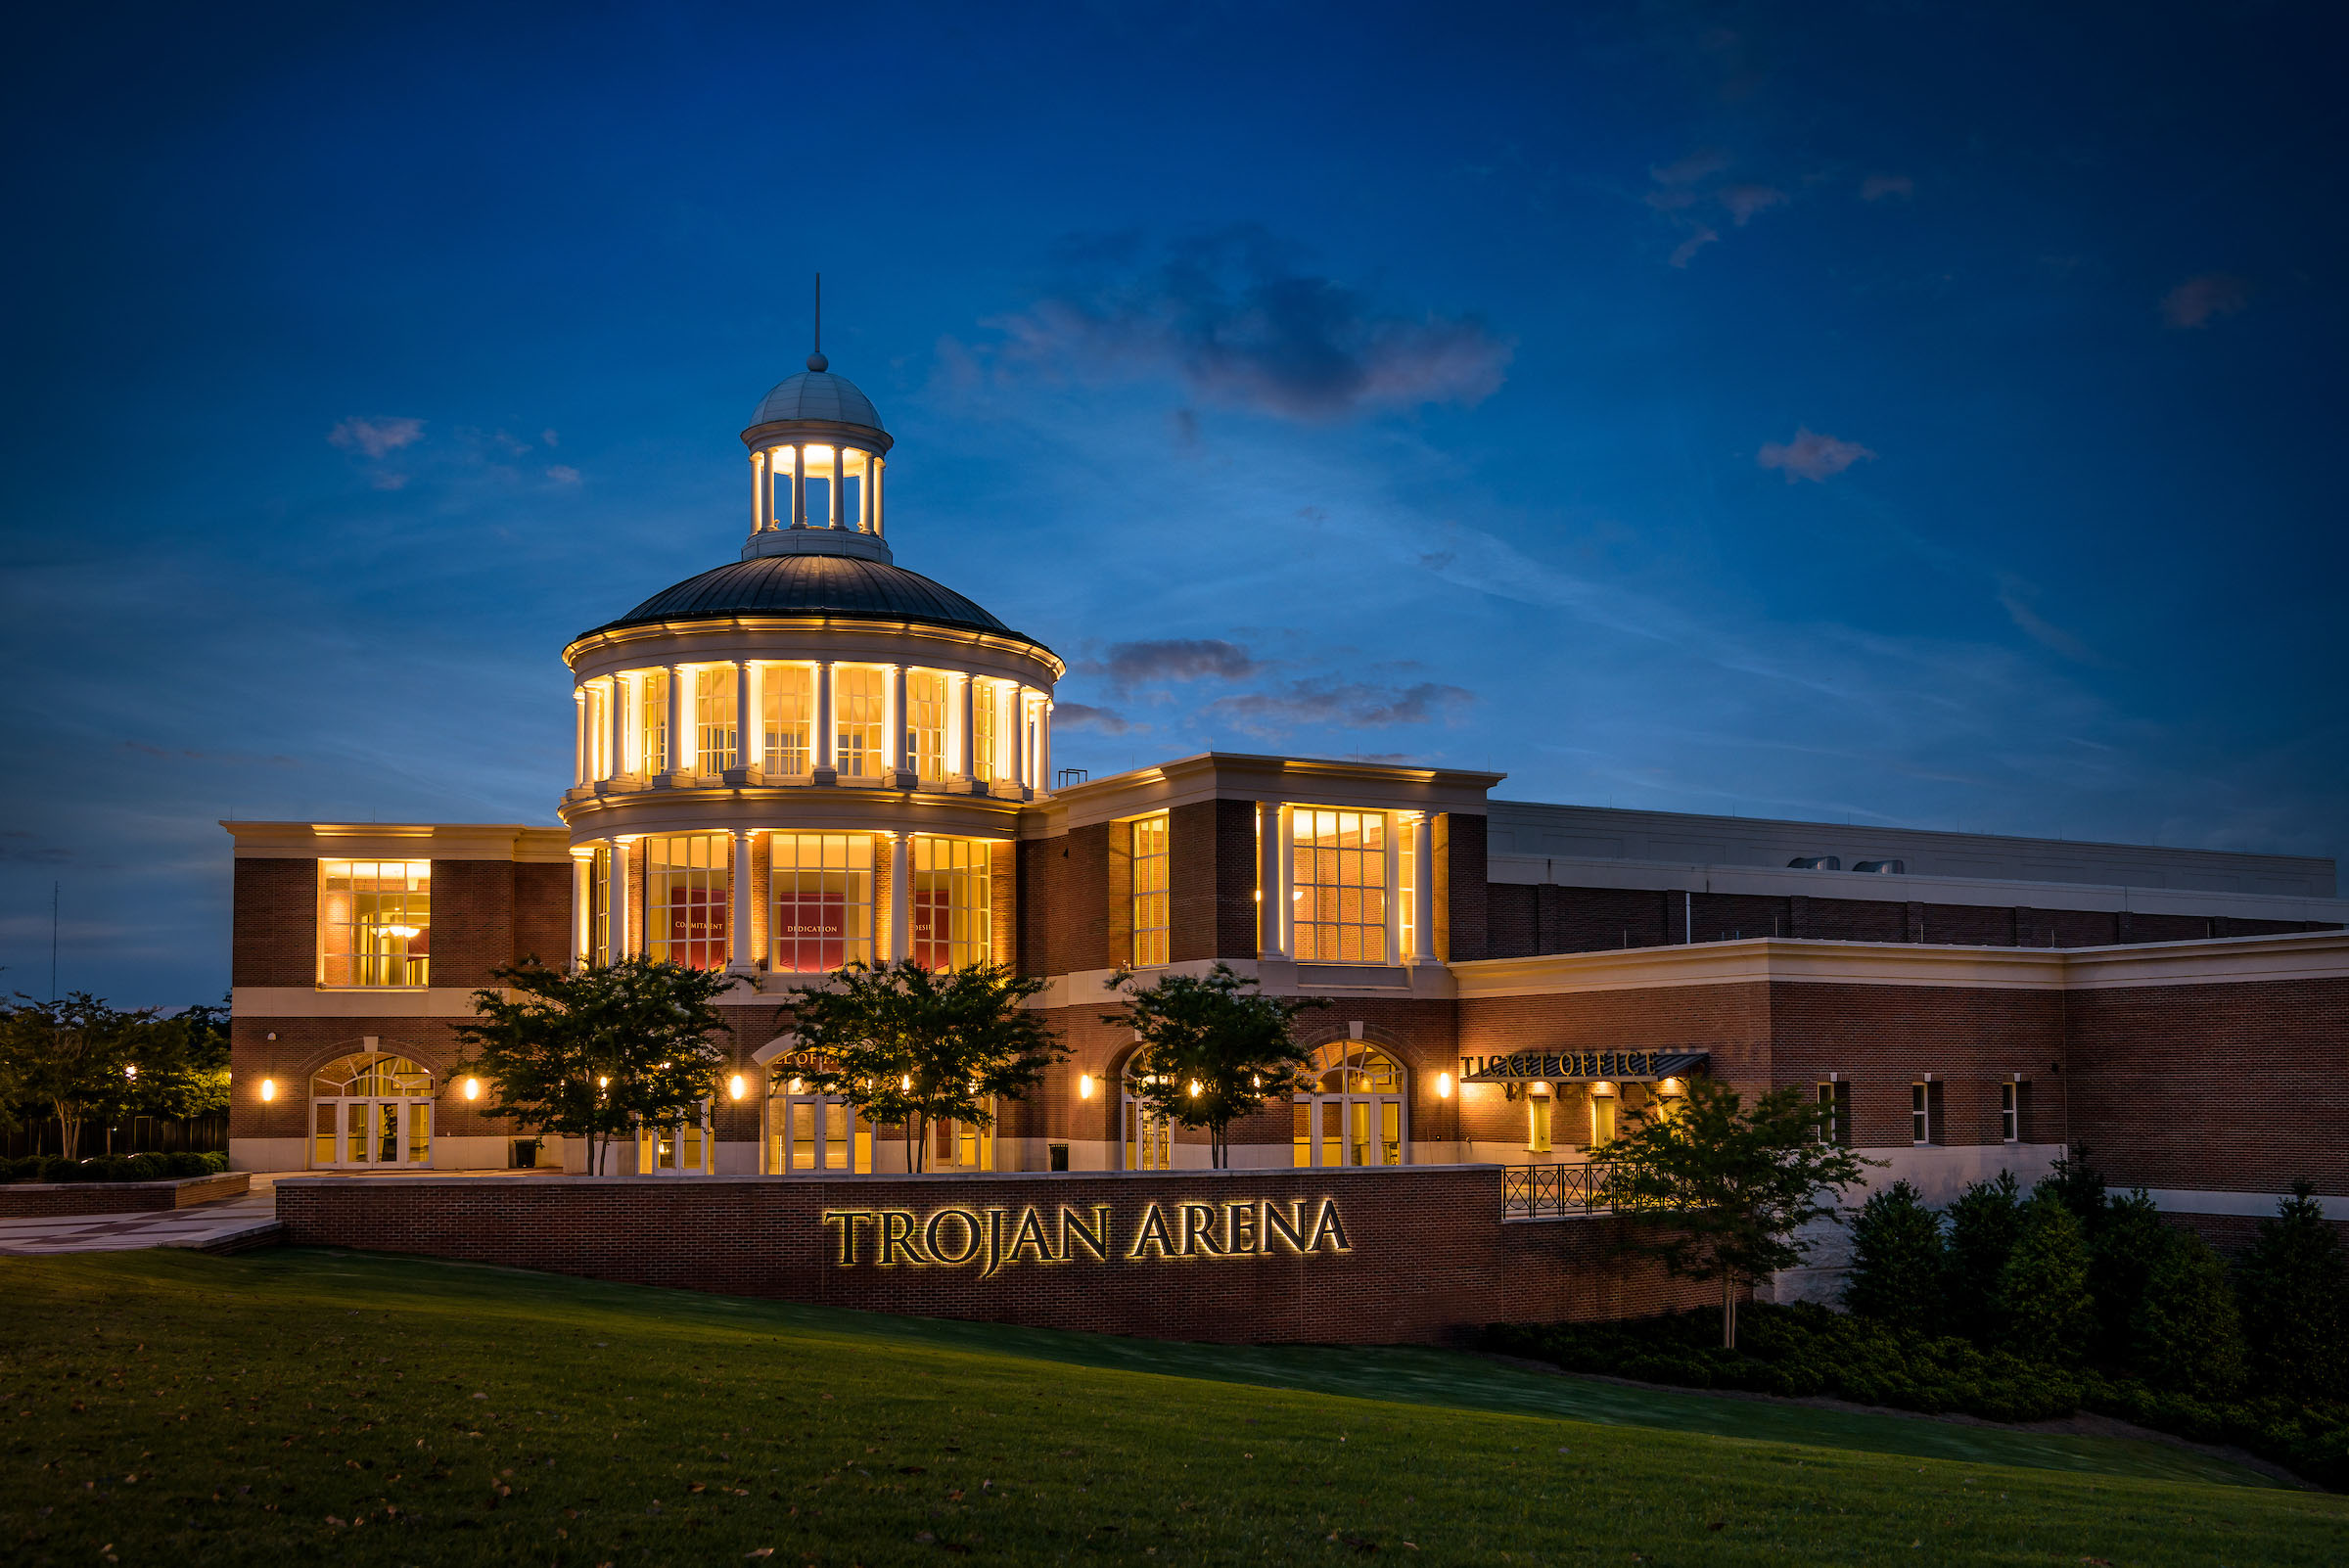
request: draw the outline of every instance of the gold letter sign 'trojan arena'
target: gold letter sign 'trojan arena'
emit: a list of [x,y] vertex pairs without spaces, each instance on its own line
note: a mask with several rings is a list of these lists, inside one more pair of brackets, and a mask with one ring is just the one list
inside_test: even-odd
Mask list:
[[1118,1235],[1110,1205],[1061,1206],[1049,1223],[1037,1207],[942,1207],[922,1216],[911,1209],[836,1209],[824,1211],[821,1223],[835,1229],[837,1267],[978,1267],[984,1279],[1016,1263],[1055,1264],[1086,1259],[1102,1263],[1158,1262],[1186,1258],[1229,1258],[1348,1253],[1352,1250],[1335,1198],[1322,1197],[1308,1218],[1309,1201],[1149,1202],[1128,1234]]

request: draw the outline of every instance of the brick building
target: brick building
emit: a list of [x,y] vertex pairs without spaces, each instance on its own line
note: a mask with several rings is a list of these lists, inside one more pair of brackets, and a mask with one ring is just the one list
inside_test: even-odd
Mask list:
[[1319,1084],[1232,1130],[1235,1165],[1576,1164],[1630,1112],[1703,1073],[1752,1089],[1797,1084],[1831,1108],[1835,1133],[1939,1197],[2004,1166],[2029,1178],[2073,1144],[2182,1214],[2263,1212],[2293,1177],[2312,1176],[2349,1218],[2349,916],[2330,860],[1604,809],[1494,799],[1503,774],[1210,753],[1094,781],[1053,773],[1054,652],[950,589],[894,564],[884,497],[891,439],[868,399],[817,356],[761,401],[748,429],[753,527],[739,554],[573,641],[576,762],[553,825],[235,823],[233,1161],[250,1170],[503,1167],[511,1130],[475,1115],[449,1032],[499,965],[644,953],[728,972],[729,1081],[697,1123],[650,1131],[621,1158],[637,1175],[856,1174],[903,1169],[900,1144],[804,1085],[787,1005],[793,989],[852,958],[1004,963],[1049,982],[1038,998],[1074,1053],[992,1130],[939,1128],[930,1169],[968,1172],[1171,1170],[1206,1164],[1205,1144],[1150,1123],[1125,1088],[1129,1040],[1100,1021],[1112,973],[1231,965],[1276,992],[1330,998],[1310,1020]]

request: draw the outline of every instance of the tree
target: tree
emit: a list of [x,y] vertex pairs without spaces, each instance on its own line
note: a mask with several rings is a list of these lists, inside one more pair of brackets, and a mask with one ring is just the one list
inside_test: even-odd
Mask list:
[[2037,1190],[2018,1210],[2019,1222],[2012,1250],[1999,1277],[1998,1298],[2006,1345],[2022,1357],[2063,1366],[2079,1364],[2095,1330],[2094,1308],[2088,1285],[2088,1254],[2078,1222],[2057,1194]]
[[612,1139],[691,1115],[714,1091],[724,1054],[713,1036],[724,1026],[711,1002],[732,983],[723,973],[636,957],[564,973],[530,960],[493,973],[504,991],[475,992],[476,1018],[453,1030],[467,1054],[451,1073],[485,1078],[491,1093],[481,1114],[512,1121],[529,1130],[586,1140],[589,1174],[604,1174]]
[[137,1045],[146,1038],[155,1010],[122,1011],[86,992],[76,992],[47,1003],[20,994],[20,1003],[0,1018],[0,1060],[6,1060],[10,1102],[42,1105],[59,1121],[64,1158],[77,1159],[82,1129],[93,1116],[104,1120],[126,1106],[135,1086]]
[[2155,1268],[2160,1263],[2175,1232],[2163,1222],[2150,1197],[2141,1188],[2107,1203],[2101,1225],[2089,1236],[2089,1282],[2097,1321],[2095,1355],[2112,1365],[2127,1364],[2133,1357],[2133,1324]]
[[1946,1211],[1950,1269],[1946,1320],[1951,1328],[1981,1343],[1994,1343],[2001,1329],[2000,1284],[2020,1228],[2018,1185],[2011,1172],[2002,1171],[1997,1176],[1969,1184]]
[[2224,1263],[2199,1236],[2171,1229],[2132,1319],[2134,1369],[2155,1388],[2181,1390],[2209,1401],[2224,1401],[2235,1395],[2244,1380],[2245,1359],[2239,1318]]
[[2046,1192],[2064,1204],[2072,1214],[2086,1240],[2093,1244],[2109,1211],[2106,1180],[2095,1166],[2089,1147],[2083,1143],[2055,1160],[2050,1175],[2035,1185],[2034,1192]]
[[2251,1376],[2267,1392],[2320,1399],[2349,1399],[2349,1271],[2334,1224],[2326,1219],[2312,1182],[2297,1179],[2272,1219],[2263,1220],[2239,1268],[2242,1321],[2249,1347]]
[[1290,1098],[1309,1084],[1310,1059],[1293,1038],[1291,1023],[1301,1012],[1329,1005],[1327,998],[1282,998],[1261,994],[1256,977],[1241,977],[1220,961],[1206,977],[1167,973],[1148,988],[1134,989],[1131,974],[1122,971],[1110,978],[1107,989],[1126,992],[1125,1006],[1101,1016],[1104,1023],[1132,1030],[1141,1045],[1127,1069],[1136,1096],[1152,1116],[1209,1131],[1212,1167],[1227,1168],[1229,1124],[1273,1100]]
[[137,1071],[126,1108],[134,1114],[185,1119],[220,1113],[228,1108],[230,1092],[230,1006],[226,997],[218,1004],[193,1004],[168,1017],[154,1017],[138,1030],[129,1044]]
[[1904,1178],[1868,1197],[1852,1223],[1855,1257],[1845,1287],[1845,1304],[1852,1313],[1904,1328],[1931,1333],[1941,1320],[1947,1267],[1946,1251],[1939,1222],[1912,1185]]
[[1720,1280],[1724,1348],[1736,1347],[1736,1289],[1802,1262],[1811,1245],[1795,1236],[1803,1225],[1836,1215],[1833,1196],[1862,1179],[1865,1161],[1840,1144],[1819,1141],[1820,1110],[1800,1088],[1766,1092],[1748,1110],[1736,1090],[1700,1077],[1677,1110],[1661,1105],[1634,1112],[1632,1129],[1589,1158],[1602,1171],[1609,1201],[1627,1222],[1618,1243],[1625,1250],[1657,1259],[1676,1276]]
[[1023,1097],[1069,1049],[1039,1013],[1023,1005],[1047,983],[1039,977],[1022,977],[1001,966],[974,964],[950,971],[931,971],[910,960],[893,960],[873,967],[852,962],[818,985],[799,989],[793,1003],[800,1046],[831,1059],[832,1068],[805,1075],[816,1091],[840,1096],[875,1125],[898,1125],[905,1133],[908,1171],[925,1169],[930,1124],[948,1120],[985,1130],[995,1125],[994,1099]]

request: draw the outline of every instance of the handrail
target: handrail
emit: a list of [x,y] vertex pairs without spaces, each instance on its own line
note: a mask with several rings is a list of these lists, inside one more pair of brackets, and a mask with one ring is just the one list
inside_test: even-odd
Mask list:
[[1549,1164],[1501,1168],[1501,1219],[1603,1213],[1614,1207],[1606,1188],[1606,1169],[1586,1164]]

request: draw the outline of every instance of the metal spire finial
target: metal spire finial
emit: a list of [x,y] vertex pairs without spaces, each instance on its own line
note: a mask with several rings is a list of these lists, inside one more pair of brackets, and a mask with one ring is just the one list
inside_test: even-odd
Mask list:
[[806,361],[809,372],[825,372],[828,367],[828,361],[821,351],[821,278],[819,271],[815,276],[813,331],[813,350]]

